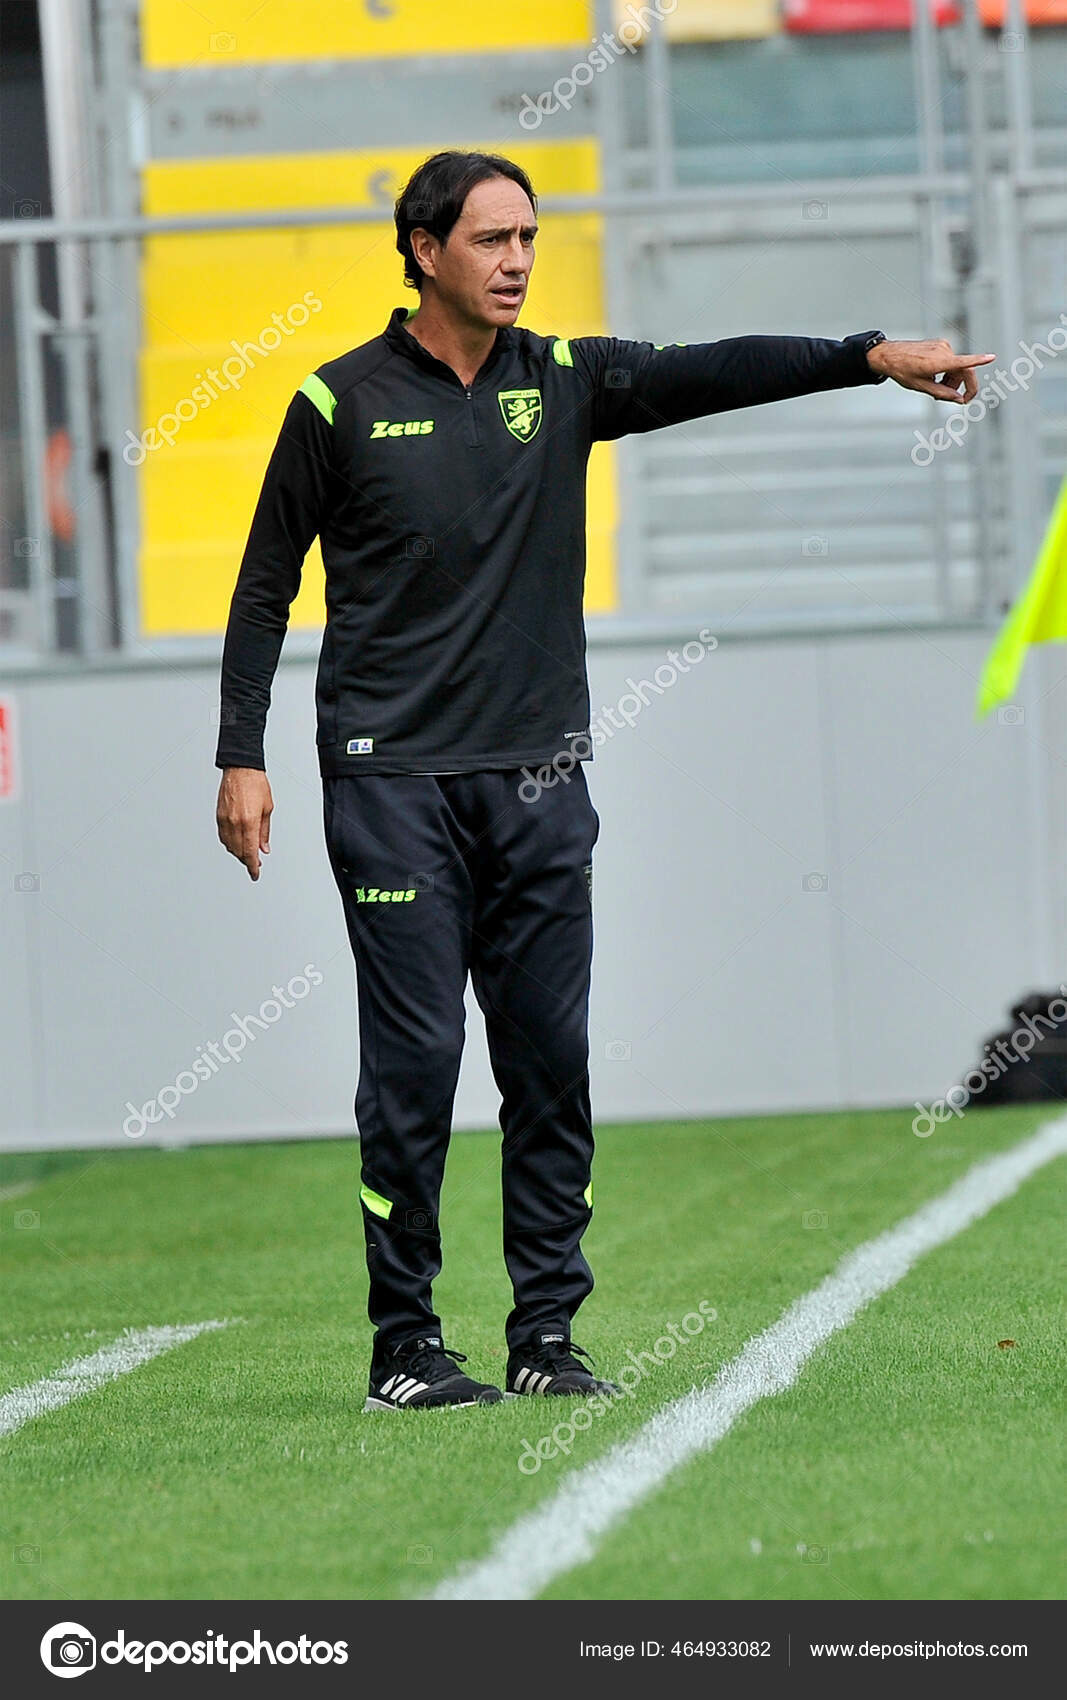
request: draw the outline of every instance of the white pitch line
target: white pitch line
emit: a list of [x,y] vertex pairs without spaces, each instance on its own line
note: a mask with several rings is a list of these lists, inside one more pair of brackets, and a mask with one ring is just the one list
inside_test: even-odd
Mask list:
[[[534,1599],[555,1578],[594,1557],[597,1540],[658,1488],[673,1471],[716,1444],[753,1405],[790,1387],[818,1347],[850,1322],[871,1301],[900,1282],[920,1257],[950,1240],[1013,1194],[1030,1175],[1067,1151],[1067,1117],[1046,1126],[1010,1150],[977,1164],[950,1188],[891,1229],[848,1254],[820,1285],[793,1303],[772,1326],[749,1341],[709,1384],[665,1405],[636,1434],[590,1464],[570,1473],[545,1503],[517,1521],[482,1560],[464,1567],[433,1590],[432,1599]],[[539,1416],[547,1402],[535,1401]]]
[[40,1182],[36,1180],[29,1180],[0,1187],[0,1204],[26,1195],[37,1188]]
[[0,1396],[0,1436],[13,1433],[35,1418],[94,1391],[108,1382],[137,1369],[152,1359],[208,1331],[228,1327],[230,1321],[211,1320],[185,1325],[166,1325],[126,1331],[117,1339],[93,1353],[73,1360],[50,1375]]

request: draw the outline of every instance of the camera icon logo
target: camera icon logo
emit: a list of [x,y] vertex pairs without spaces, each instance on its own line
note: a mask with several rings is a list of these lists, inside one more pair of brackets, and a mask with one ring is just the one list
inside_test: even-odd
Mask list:
[[996,717],[999,724],[1011,726],[1025,724],[1025,709],[1018,704],[1008,704],[998,708]]
[[62,1622],[49,1629],[42,1638],[40,1651],[43,1665],[54,1674],[62,1678],[74,1678],[96,1667],[96,1640],[89,1630],[76,1622]]
[[418,536],[406,538],[404,545],[404,555],[411,559],[422,559],[433,558],[435,554],[435,546],[434,539]]
[[631,1045],[629,1041],[621,1040],[612,1040],[605,1043],[604,1052],[606,1060],[629,1060],[631,1056]]
[[802,879],[802,892],[807,893],[818,893],[827,892],[829,885],[828,875],[824,872],[813,871],[804,875]]

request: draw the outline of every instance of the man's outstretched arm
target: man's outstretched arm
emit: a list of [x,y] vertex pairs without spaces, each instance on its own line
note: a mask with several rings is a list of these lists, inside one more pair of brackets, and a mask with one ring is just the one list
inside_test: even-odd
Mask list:
[[299,588],[303,560],[323,521],[329,480],[332,424],[305,393],[298,392],[290,405],[264,479],[231,604],[222,660],[220,726],[215,764],[223,770],[215,812],[219,840],[258,880],[261,854],[268,852],[273,801],[265,770],[263,740],[272,684],[288,622],[289,608]]
[[995,355],[956,354],[946,341],[892,342],[873,332],[860,332],[841,340],[796,336],[745,336],[704,343],[655,347],[649,343],[603,337],[577,338],[569,346],[574,365],[582,370],[592,393],[594,439],[611,439],[634,433],[643,433],[687,420],[822,391],[883,382],[888,379],[947,401],[965,403],[977,392],[974,368],[995,359]]

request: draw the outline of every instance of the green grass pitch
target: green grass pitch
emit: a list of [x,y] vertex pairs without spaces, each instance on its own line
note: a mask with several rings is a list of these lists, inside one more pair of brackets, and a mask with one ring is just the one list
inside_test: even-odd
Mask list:
[[[919,1141],[904,1110],[600,1128],[595,1169],[596,1211],[586,1244],[598,1281],[574,1332],[610,1376],[705,1300],[717,1317],[574,1439],[573,1450],[524,1475],[519,1452],[563,1418],[562,1401],[521,1400],[464,1412],[362,1413],[369,1343],[354,1141],[333,1141],[1,1158],[2,1392],[27,1385],[135,1327],[235,1319],[1,1439],[0,1587],[7,1598],[391,1598],[419,1594],[487,1550],[498,1533],[672,1398],[703,1382],[851,1250],[942,1192],[977,1159],[1014,1144],[1053,1113],[1031,1108],[975,1111]],[[1058,1160],[912,1272],[817,1352],[790,1391],[757,1405],[715,1449],[687,1465],[604,1539],[592,1560],[553,1583],[552,1598],[1056,1598],[1062,1591],[1056,1528],[1063,1467],[1060,1343],[1067,1163]],[[453,1139],[443,1209],[446,1266],[437,1294],[448,1343],[468,1352],[472,1372],[500,1380],[509,1294],[500,1258],[498,1140],[487,1133]]]

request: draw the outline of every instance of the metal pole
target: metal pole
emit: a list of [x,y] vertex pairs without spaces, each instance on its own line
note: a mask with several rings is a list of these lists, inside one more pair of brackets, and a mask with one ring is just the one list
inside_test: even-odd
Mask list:
[[[81,246],[65,242],[57,246],[59,317],[57,344],[64,369],[68,426],[71,440],[71,474],[76,520],[75,569],[78,588],[79,646],[90,654],[113,644],[110,577],[106,556],[106,533],[102,496],[95,467],[96,435],[93,404],[92,351],[86,321],[89,315],[87,256]],[[96,211],[94,189],[88,162],[96,156],[86,110],[85,89],[91,61],[87,11],[83,0],[39,0],[46,120],[52,203],[58,219],[73,218]]]
[[[110,450],[109,485],[113,516],[114,571],[118,645],[130,647],[140,635],[139,556],[141,531],[138,471],[123,459],[127,427],[136,433],[140,429],[139,352],[141,337],[140,239],[128,236],[114,241],[98,240],[92,248],[94,270],[100,275],[102,437]],[[96,130],[103,140],[105,166],[100,189],[109,215],[128,218],[139,213],[138,181],[131,153],[129,114],[131,97],[136,87],[136,21],[128,0],[102,0],[99,12],[100,76],[97,86]]]
[[[282,230],[382,222],[381,208],[364,205],[277,209],[241,213],[33,220],[0,220],[0,245],[16,245],[24,241],[77,241],[198,232],[229,232],[258,229]],[[693,214],[718,211],[740,213],[785,202],[795,205],[797,189],[792,181],[784,187],[775,183],[720,184],[713,188],[675,188],[668,192],[635,190],[619,194],[543,195],[538,204],[548,214],[595,212],[635,218],[666,213]],[[960,171],[917,181],[914,174],[863,178],[862,205],[895,200],[904,195],[952,196],[967,193],[967,176]],[[805,180],[805,193],[827,200],[856,193],[856,178]],[[1062,172],[1028,172],[1023,186],[1034,191],[1062,189]]]
[[16,249],[13,282],[13,295],[21,449],[21,469],[26,524],[29,534],[30,583],[36,618],[38,644],[44,654],[56,649],[56,613],[51,533],[48,519],[44,478],[47,425],[44,382],[39,336],[43,320],[38,300],[36,248],[28,243]]
[[987,194],[989,171],[989,132],[985,86],[984,53],[985,43],[976,0],[964,0],[963,17],[963,40],[966,64],[966,101],[968,144],[970,160],[971,225],[975,254],[975,269],[987,266],[989,257],[989,212]]
[[673,151],[673,134],[670,56],[663,17],[657,13],[649,28],[643,51],[647,55],[648,69],[646,80],[649,132],[652,156],[654,189],[669,192],[674,186]]
[[1029,71],[1030,42],[1026,9],[1021,0],[1007,0],[1001,44],[1005,68],[1006,104],[1009,124],[1011,169],[1017,173],[1031,168],[1033,155],[1033,134]]
[[919,0],[913,5],[910,34],[919,144],[919,168],[922,175],[930,176],[943,171],[943,135],[940,117],[940,92],[937,62],[937,49],[929,0]]
[[[1009,394],[996,413],[1004,435],[1009,527],[1006,552],[1012,579],[1007,592],[1015,596],[1026,581],[1040,539],[1044,505],[1040,486],[1039,445],[1040,441],[1036,398],[1026,392]],[[1027,779],[1028,844],[1031,860],[1027,883],[1031,896],[1032,958],[1034,975],[1047,983],[1052,981],[1051,832],[1043,762],[1042,693],[1035,677],[1025,686],[1025,755]],[[1025,330],[1025,300],[1016,191],[1011,179],[998,175],[991,185],[998,251],[997,268],[1000,281],[1001,338],[1000,350],[1006,361]]]
[[[646,579],[643,556],[643,481],[640,462],[640,443],[632,438],[622,438],[610,450],[604,445],[593,452],[614,455],[617,522],[615,540],[615,560],[620,611],[632,616],[644,608]],[[609,211],[602,215],[602,250],[603,284],[608,334],[624,337],[634,336],[630,295],[630,231],[625,221]],[[625,193],[623,84],[628,68],[624,62],[597,80],[595,110],[601,162],[602,189],[613,198]],[[596,0],[595,18],[599,36],[611,33],[614,21],[612,0]]]
[[[919,143],[919,179],[934,177],[943,171],[944,150],[936,39],[929,0],[917,0],[913,7],[910,33]],[[938,329],[941,318],[940,281],[946,270],[943,257],[945,223],[933,193],[922,196],[918,219],[920,290],[923,313],[933,320],[918,329],[930,335]],[[943,455],[934,458],[931,524],[936,598],[939,614],[945,619],[952,613],[951,548],[946,471]],[[940,424],[941,404],[931,397],[925,405],[929,433]]]
[[[1045,505],[1040,462],[1040,414],[1033,388],[1010,393],[997,409],[997,418],[1005,435],[1005,458],[1012,531],[1009,542],[1011,581],[1006,590],[1012,596],[1021,588],[1041,540]],[[997,237],[997,273],[1000,285],[1000,333],[998,354],[1010,364],[1027,329],[1022,236],[1016,191],[1011,179],[997,175],[991,185]]]
[[[991,265],[989,188],[990,166],[988,119],[985,84],[985,42],[976,0],[964,0],[963,15],[968,146],[970,158],[970,270],[965,282],[966,346],[975,349],[995,348],[998,328],[993,322],[995,280]],[[976,614],[990,622],[995,614],[995,570],[998,542],[993,523],[991,498],[1000,481],[995,451],[996,434],[980,426],[974,434],[968,495],[970,511],[975,514]],[[980,394],[983,379],[979,373]]]

